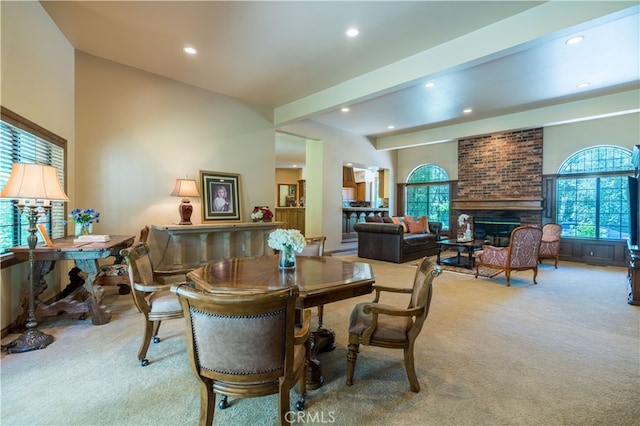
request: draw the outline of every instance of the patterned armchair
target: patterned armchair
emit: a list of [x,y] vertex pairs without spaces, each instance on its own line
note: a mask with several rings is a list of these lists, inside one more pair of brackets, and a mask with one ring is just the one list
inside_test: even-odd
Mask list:
[[543,226],[542,231],[543,231],[538,258],[541,264],[543,258],[548,258],[555,259],[555,267],[557,270],[557,266],[559,255],[560,236],[562,231],[562,226],[556,223],[548,223]]
[[533,278],[534,284],[537,284],[536,279],[539,261],[538,257],[542,234],[542,229],[531,226],[520,226],[512,231],[510,239],[509,247],[496,247],[488,245],[483,245],[483,249],[476,254],[475,266],[476,264],[475,276],[477,279],[480,266],[501,270],[505,272],[507,286],[510,286],[510,277],[511,271],[516,271],[532,269],[534,273]]

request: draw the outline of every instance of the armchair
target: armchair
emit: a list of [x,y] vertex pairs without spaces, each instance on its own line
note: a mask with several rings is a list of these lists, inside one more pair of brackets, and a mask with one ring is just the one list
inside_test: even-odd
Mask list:
[[[349,328],[349,338],[347,358],[347,377],[346,382],[347,386],[352,386],[359,345],[368,345],[389,348],[403,349],[405,369],[410,385],[411,392],[419,392],[420,386],[415,370],[413,349],[415,341],[421,330],[428,314],[432,296],[432,282],[434,278],[441,274],[441,269],[432,261],[425,257],[416,271],[412,288],[399,288],[374,285],[375,294],[373,302],[356,304],[351,314]],[[408,307],[404,309],[379,303],[381,292],[407,293],[411,295]]]
[[128,272],[134,303],[138,310],[145,316],[145,328],[143,340],[138,353],[138,359],[142,366],[147,366],[149,362],[146,356],[152,337],[155,344],[159,342],[158,332],[162,321],[184,317],[182,309],[176,296],[170,290],[172,283],[165,284],[159,281],[163,277],[187,274],[191,270],[154,271],[149,254],[149,249],[146,243],[140,242],[131,247],[121,250],[120,255],[124,257],[128,265]]
[[501,270],[505,272],[506,278],[506,285],[510,287],[510,277],[511,271],[517,271],[533,269],[533,283],[537,284],[536,280],[538,269],[538,256],[542,233],[541,228],[530,226],[520,226],[513,230],[510,237],[510,243],[508,247],[496,247],[488,245],[483,245],[482,250],[476,253],[475,268],[475,278],[478,277],[480,266]]
[[310,344],[310,310],[304,310],[302,329],[296,330],[295,303],[300,290],[295,286],[266,293],[237,292],[233,293],[202,292],[185,285],[171,287],[179,298],[186,322],[188,358],[193,371],[200,384],[200,425],[212,425],[214,416],[216,393],[224,396],[218,407],[227,408],[227,396],[246,398],[278,394],[280,425],[287,424],[286,413],[290,411],[290,389],[297,383],[301,398],[296,405],[296,409],[303,410],[306,393],[306,370]]
[[538,257],[541,264],[543,258],[548,258],[555,259],[554,267],[557,268],[559,257],[560,236],[562,231],[562,226],[556,223],[546,223],[542,229],[542,237]]

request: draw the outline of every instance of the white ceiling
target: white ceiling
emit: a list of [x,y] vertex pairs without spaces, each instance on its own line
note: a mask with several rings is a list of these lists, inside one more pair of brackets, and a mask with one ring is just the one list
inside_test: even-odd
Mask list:
[[[639,1],[560,1],[542,2],[512,1],[281,1],[216,1],[142,2],[40,1],[43,6],[75,49],[241,100],[273,114],[270,118],[278,125],[305,118],[374,139],[418,131],[637,89],[640,85]],[[278,152],[285,156],[285,146],[301,149],[297,139],[286,137],[278,139]],[[585,41],[572,47],[565,43],[567,37],[583,34]],[[361,34],[353,39],[345,37],[345,28],[357,25]],[[188,44],[199,50],[197,56],[187,56],[181,49]],[[292,151],[282,164],[304,161]],[[422,86],[427,80],[437,83],[431,90]],[[586,89],[575,87],[584,81],[592,84]],[[461,112],[466,107],[474,109],[470,115]],[[339,110],[344,106],[351,108],[347,114]]]

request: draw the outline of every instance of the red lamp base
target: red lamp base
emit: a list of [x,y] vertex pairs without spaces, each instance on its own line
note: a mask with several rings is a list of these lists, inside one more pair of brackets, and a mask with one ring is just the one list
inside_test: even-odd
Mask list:
[[184,198],[182,202],[179,207],[179,211],[181,219],[179,225],[193,225],[190,219],[193,211],[193,207],[190,203],[190,199]]

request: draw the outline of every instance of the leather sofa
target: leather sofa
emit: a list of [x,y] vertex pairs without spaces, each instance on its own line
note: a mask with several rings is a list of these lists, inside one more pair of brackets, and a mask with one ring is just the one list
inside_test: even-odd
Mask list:
[[400,263],[418,259],[437,254],[437,242],[440,238],[442,227],[442,222],[428,222],[429,233],[417,234],[405,233],[402,225],[393,223],[360,222],[354,225],[354,229],[358,234],[358,257]]

